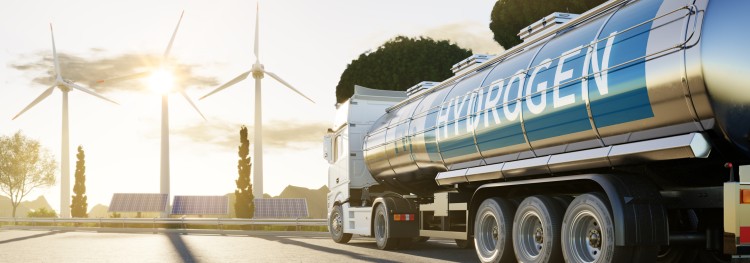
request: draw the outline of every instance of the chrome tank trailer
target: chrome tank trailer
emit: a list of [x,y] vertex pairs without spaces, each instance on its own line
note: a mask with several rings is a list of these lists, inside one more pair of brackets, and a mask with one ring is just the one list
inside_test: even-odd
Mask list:
[[[611,1],[570,21],[553,31],[537,36],[466,72],[461,73],[390,108],[375,123],[366,135],[364,149],[366,166],[376,180],[402,192],[429,193],[437,188],[436,179],[438,173],[474,167],[480,167],[630,143],[693,133],[707,138],[712,149],[719,140],[732,146],[733,158],[747,162],[750,151],[750,69],[749,32],[742,22],[750,10],[749,1],[712,1],[638,0],[634,1]],[[553,173],[553,167],[549,166],[543,171],[524,170],[503,174],[501,178]],[[568,170],[579,169],[573,164],[568,164]],[[636,158],[629,159],[644,162],[649,160]],[[602,166],[615,165],[608,162]]]

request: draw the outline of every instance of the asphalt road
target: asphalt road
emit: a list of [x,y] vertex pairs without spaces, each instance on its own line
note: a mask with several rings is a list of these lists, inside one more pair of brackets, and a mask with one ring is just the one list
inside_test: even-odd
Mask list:
[[452,240],[431,240],[425,243],[417,243],[407,250],[387,251],[378,250],[372,238],[354,238],[347,244],[336,244],[325,233],[297,232],[254,232],[249,235],[226,235],[115,233],[84,232],[76,231],[0,230],[0,262],[193,262],[478,262],[474,249],[459,249]]

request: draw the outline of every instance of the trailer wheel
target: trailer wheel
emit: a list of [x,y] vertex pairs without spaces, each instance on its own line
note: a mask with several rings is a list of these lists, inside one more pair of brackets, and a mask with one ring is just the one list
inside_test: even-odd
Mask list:
[[347,243],[352,238],[352,234],[348,233],[344,233],[343,217],[343,213],[341,205],[336,205],[332,211],[329,219],[329,223],[328,227],[332,238],[336,243]]
[[562,228],[562,248],[564,257],[566,262],[612,262],[615,260],[631,256],[626,254],[625,248],[615,246],[614,225],[606,200],[601,193],[588,193],[576,197],[569,206],[564,216]]
[[513,235],[514,251],[519,262],[558,262],[562,261],[562,255],[560,234],[560,230],[564,213],[558,201],[552,198],[544,196],[533,196],[525,198],[519,206],[515,214],[513,229]]
[[475,249],[481,262],[512,262],[516,261],[512,245],[511,235],[512,231],[512,222],[515,209],[509,202],[503,199],[495,197],[484,200],[478,208],[475,219],[474,232],[474,241]]
[[373,227],[376,243],[379,249],[384,250],[390,250],[395,249],[399,247],[400,239],[398,238],[390,238],[389,222],[387,213],[385,205],[380,204],[376,208],[375,215],[373,219]]

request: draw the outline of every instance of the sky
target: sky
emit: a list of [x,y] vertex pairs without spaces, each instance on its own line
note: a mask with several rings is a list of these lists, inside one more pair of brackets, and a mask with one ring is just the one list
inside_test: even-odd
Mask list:
[[[49,23],[53,25],[63,76],[87,88],[95,80],[148,70],[158,65],[182,11],[186,12],[169,55],[178,77],[176,88],[184,90],[205,116],[205,120],[176,92],[169,99],[171,195],[221,195],[235,191],[240,125],[247,125],[252,134],[254,90],[251,78],[202,100],[197,99],[249,69],[255,61],[253,49],[256,1],[225,0],[205,1],[159,1],[31,0],[5,2],[0,14],[0,136],[9,136],[20,130],[25,135],[40,142],[59,162],[61,150],[61,114],[62,96],[59,90],[15,120],[10,120],[50,86],[53,67]],[[335,112],[335,88],[345,67],[363,52],[373,50],[395,36],[424,36],[451,41],[476,53],[497,54],[504,50],[493,41],[488,25],[494,0],[451,1],[447,0],[277,0],[260,2],[260,59],[266,70],[276,74],[315,101],[311,103],[270,78],[263,79],[264,179],[265,192],[275,197],[288,185],[317,189],[327,183],[327,162],[323,159],[322,136],[333,120]],[[161,96],[149,89],[146,81],[135,80],[91,87],[95,91],[118,102],[119,106],[78,91],[69,93],[71,189],[74,181],[76,147],[82,145],[86,154],[86,183],[89,208],[96,204],[108,205],[113,193],[159,193]],[[32,200],[43,194],[54,209],[59,209],[59,168],[57,185],[33,191],[25,200]]]

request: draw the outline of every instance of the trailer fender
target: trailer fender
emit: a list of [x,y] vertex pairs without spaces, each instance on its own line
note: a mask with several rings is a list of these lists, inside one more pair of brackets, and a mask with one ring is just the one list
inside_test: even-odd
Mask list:
[[[419,224],[420,220],[418,206],[417,204],[399,196],[385,196],[383,197],[379,197],[374,200],[371,218],[371,235],[374,236],[374,220],[376,208],[381,205],[385,206],[387,215],[386,216],[389,223],[390,229],[386,230],[390,233],[389,237],[402,238],[408,238],[419,237]],[[407,219],[401,218],[397,221],[394,216],[395,214],[402,215],[409,215]]]
[[[604,193],[608,199],[615,226],[615,241],[617,246],[651,245],[667,245],[669,238],[667,216],[666,210],[662,203],[662,198],[658,190],[653,183],[638,175],[592,174],[570,176],[486,184],[479,187],[473,194],[469,211],[470,218],[474,218],[477,206],[486,198],[495,196],[512,199],[526,197],[515,193],[528,193],[529,189],[553,189],[548,192],[536,192],[532,194],[554,194],[567,190],[571,194],[582,194],[587,192],[596,191]],[[473,232],[473,220],[469,220],[470,227],[469,231]]]

